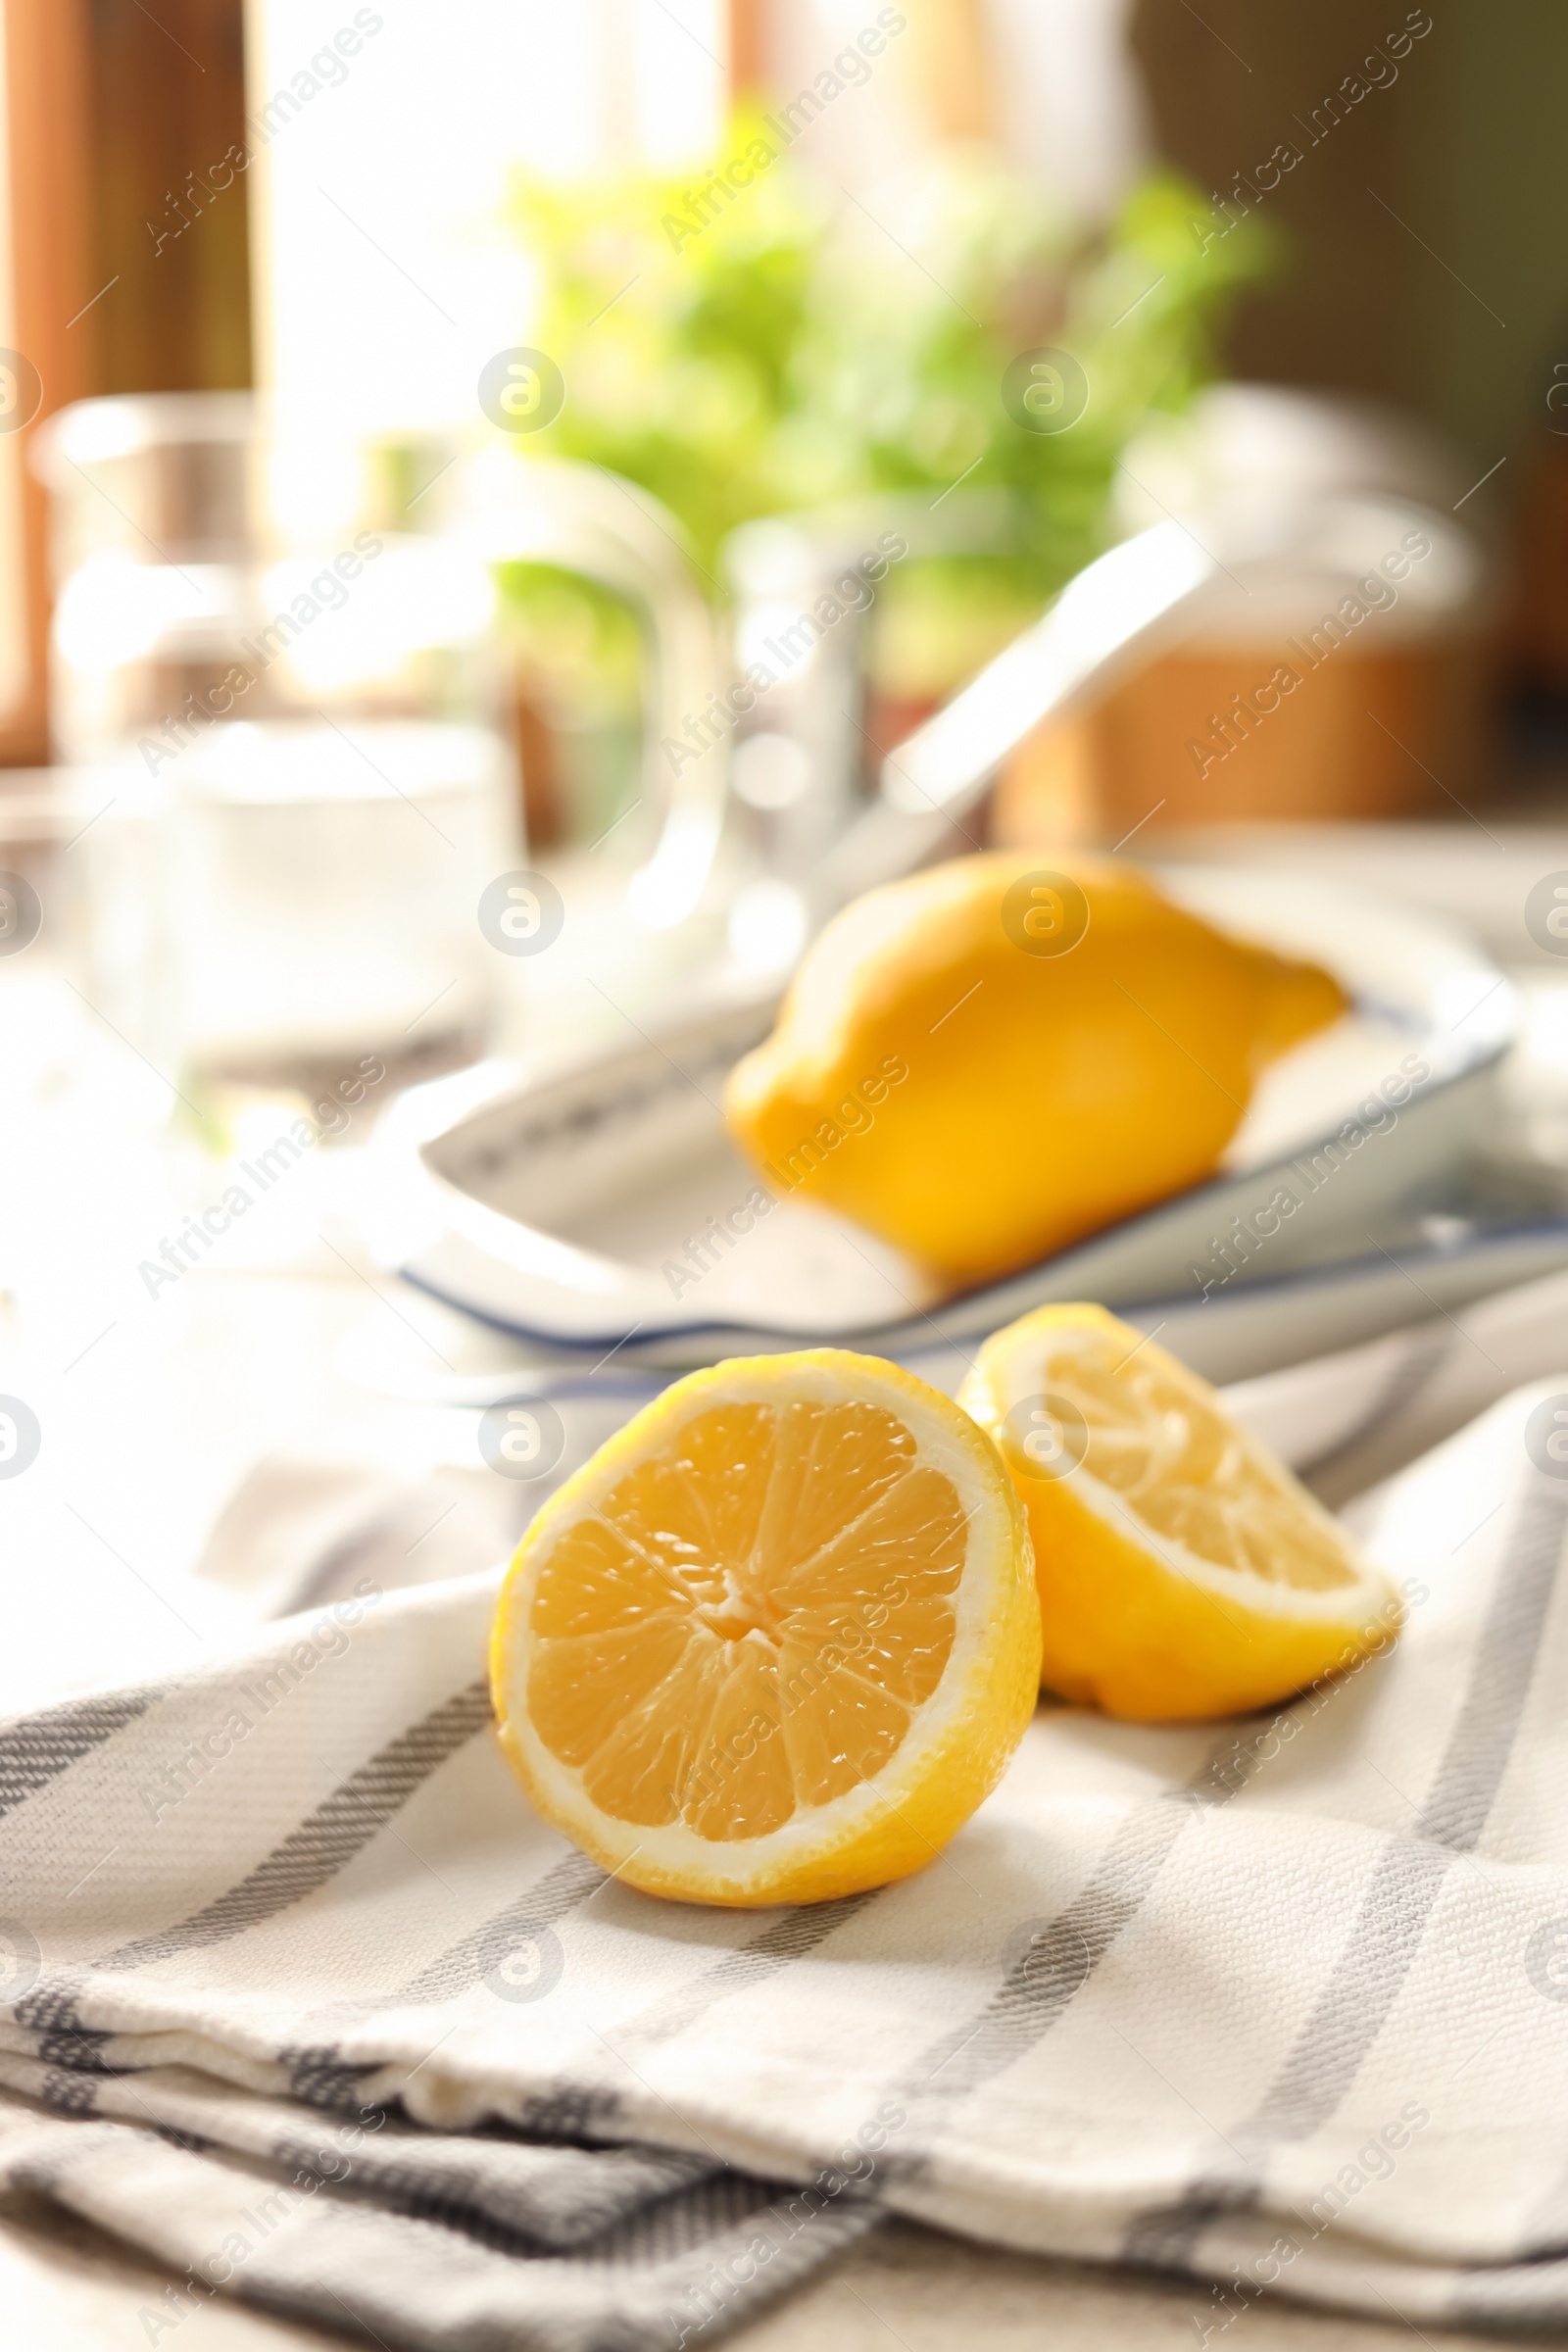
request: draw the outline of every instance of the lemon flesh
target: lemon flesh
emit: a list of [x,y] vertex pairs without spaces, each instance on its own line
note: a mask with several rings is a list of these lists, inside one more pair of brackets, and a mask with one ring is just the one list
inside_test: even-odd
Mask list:
[[987,1341],[960,1393],[960,1401],[1000,1446],[1030,1518],[1043,1623],[1042,1682],[1057,1693],[1134,1720],[1185,1720],[1241,1711],[1279,1700],[1388,1642],[1399,1619],[1388,1583],[1358,1560],[1342,1530],[1263,1446],[1232,1422],[1208,1384],[1098,1305],[1063,1304],[1039,1308]]
[[1345,997],[1328,973],[1231,939],[1171,904],[1134,870],[1079,858],[1042,882],[1040,856],[1009,853],[962,858],[865,895],[832,921],[805,957],[771,1037],[732,1070],[724,1102],[730,1129],[774,1191],[844,1212],[956,1285],[982,1282],[1029,1263],[1210,1175],[1246,1111],[1257,1075],[1273,1057],[1345,1010]]
[[999,1780],[1033,1711],[1039,1684],[1039,1620],[1025,1514],[996,1449],[953,1401],[892,1365],[840,1350],[722,1363],[679,1382],[644,1409],[548,1502],[524,1537],[503,1587],[492,1635],[492,1686],[503,1745],[539,1812],[626,1884],[688,1900],[747,1906],[822,1899],[894,1881],[930,1861]]

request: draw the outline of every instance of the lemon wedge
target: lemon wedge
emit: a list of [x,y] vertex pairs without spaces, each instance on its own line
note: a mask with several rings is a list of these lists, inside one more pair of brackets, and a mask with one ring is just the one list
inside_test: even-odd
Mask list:
[[1043,1683],[1060,1694],[1134,1720],[1187,1720],[1250,1709],[1279,1699],[1387,1643],[1399,1619],[1389,1584],[1358,1560],[1342,1530],[1270,1451],[1230,1419],[1210,1386],[1097,1304],[1059,1304],[1040,1308],[990,1338],[965,1381],[958,1399],[1000,1447],[1030,1518],[1043,1621]]
[[639,1413],[548,1501],[525,1535],[503,1586],[491,1640],[492,1686],[503,1745],[538,1811],[624,1883],[676,1899],[740,1906],[818,1900],[888,1883],[929,1863],[999,1780],[1036,1705],[1040,1659],[1039,1614],[1025,1515],[996,1448],[953,1401],[894,1365],[842,1350],[723,1362],[677,1382]]

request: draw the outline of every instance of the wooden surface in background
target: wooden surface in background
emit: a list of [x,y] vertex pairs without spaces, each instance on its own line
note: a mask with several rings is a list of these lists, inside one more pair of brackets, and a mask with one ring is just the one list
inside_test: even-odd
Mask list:
[[727,57],[731,99],[736,100],[760,91],[765,83],[763,8],[761,0],[727,0]]
[[90,33],[90,98],[92,122],[91,232],[100,284],[116,280],[99,307],[100,389],[105,392],[239,388],[252,381],[245,172],[237,163],[245,143],[242,0],[160,0],[151,15],[132,0],[86,0]]
[[22,438],[28,684],[22,704],[0,722],[0,766],[36,765],[47,759],[47,645],[50,606],[47,501],[28,465],[31,440],[45,418],[70,402],[98,393],[227,388],[249,383],[251,363],[244,175],[220,195],[206,180],[211,167],[243,135],[242,0],[159,0],[155,18],[133,0],[7,0],[5,15],[11,150],[17,346],[40,372],[42,407]]
[[902,0],[909,22],[908,45],[898,54],[898,63],[921,115],[937,138],[958,141],[992,138],[996,133],[998,116],[991,38],[982,0]]
[[[1419,83],[1444,70],[1439,27],[1414,44],[1408,56],[1386,70],[1399,78],[1346,107],[1344,121],[1314,127],[1311,116],[1407,14],[1399,0],[1316,0],[1311,9],[1259,9],[1244,0],[1207,0],[1200,13],[1179,0],[1136,0],[1131,34],[1159,150],[1195,180],[1204,199],[1227,195],[1246,174],[1240,197],[1255,220],[1284,229],[1287,248],[1276,284],[1244,300],[1226,345],[1230,366],[1240,375],[1420,401],[1416,351],[1409,335],[1403,282],[1425,258],[1385,205],[1409,218],[1403,162]],[[1256,191],[1256,172],[1285,141],[1301,154],[1274,191]]]
[[[1370,651],[1341,647],[1310,669],[1298,648],[1185,649],[1166,654],[1125,679],[1090,710],[1038,732],[1010,761],[998,787],[993,819],[998,840],[1013,847],[1063,840],[1114,842],[1131,828],[1155,828],[1240,820],[1321,821],[1446,814],[1475,789],[1488,708],[1489,648],[1472,636]],[[1288,693],[1257,693],[1283,662],[1300,681]]]
[[21,434],[22,513],[26,609],[26,686],[22,702],[0,721],[0,765],[35,765],[47,757],[46,670],[49,601],[46,499],[28,465],[31,441],[45,416],[98,387],[97,306],[83,310],[103,281],[95,276],[90,219],[92,135],[86,0],[6,0],[5,26],[11,159],[16,345],[40,373],[43,402],[33,422]]

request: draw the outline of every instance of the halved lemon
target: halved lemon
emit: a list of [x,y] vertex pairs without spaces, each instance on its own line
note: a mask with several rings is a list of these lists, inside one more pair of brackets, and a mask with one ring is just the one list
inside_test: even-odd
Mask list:
[[491,1640],[491,1679],[503,1744],[539,1812],[624,1882],[665,1896],[743,1907],[823,1899],[895,1881],[930,1862],[999,1780],[1037,1703],[1040,1656],[1039,1614],[1025,1516],[996,1449],[953,1401],[888,1362],[825,1350],[725,1362],[675,1383],[604,1446],[546,1504],[525,1535],[503,1586]]
[[1399,1611],[1388,1583],[1356,1558],[1344,1532],[1272,1453],[1230,1419],[1210,1386],[1098,1304],[1058,1304],[1036,1309],[986,1342],[958,1398],[1001,1448],[1031,1520],[1043,1623],[1043,1683],[1060,1694],[1131,1719],[1183,1720],[1242,1711],[1277,1700],[1383,1646],[1397,1627]]

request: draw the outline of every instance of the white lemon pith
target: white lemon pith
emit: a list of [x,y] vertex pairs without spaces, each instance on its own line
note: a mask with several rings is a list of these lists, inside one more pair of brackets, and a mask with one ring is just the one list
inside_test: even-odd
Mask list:
[[1385,1579],[1359,1560],[1343,1530],[1273,1454],[1230,1418],[1211,1387],[1161,1348],[1095,1304],[1062,1304],[1039,1309],[988,1340],[960,1393],[960,1401],[999,1445],[1031,1518],[1043,1621],[1043,1679],[1048,1689],[1136,1720],[1182,1720],[1241,1711],[1280,1699],[1384,1644],[1398,1627],[1398,1607]]
[[949,1398],[880,1359],[826,1350],[724,1363],[676,1383],[614,1436],[544,1507],[523,1539],[503,1589],[492,1637],[492,1682],[503,1745],[539,1811],[624,1883],[691,1900],[749,1906],[823,1898],[889,1882],[928,1863],[999,1779],[1032,1713],[1039,1677],[1039,1618],[1024,1513],[995,1447]]

